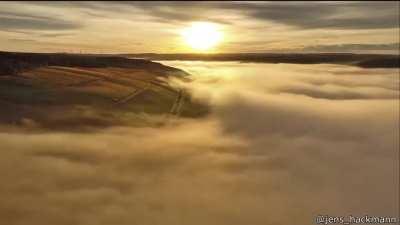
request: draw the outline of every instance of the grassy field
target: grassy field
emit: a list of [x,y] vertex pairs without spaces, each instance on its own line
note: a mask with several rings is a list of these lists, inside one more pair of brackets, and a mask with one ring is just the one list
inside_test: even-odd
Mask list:
[[[165,78],[169,75],[161,75],[147,69],[111,67],[97,68],[93,67],[41,66],[24,71],[16,75],[6,75],[0,76],[0,103],[2,107],[0,114],[0,122],[30,127],[39,127],[49,129],[76,129],[113,126],[145,126],[162,124],[171,113],[175,116],[190,117],[197,117],[205,114],[207,110],[203,105],[193,102],[188,94],[170,86],[159,77]],[[178,98],[180,106],[178,110],[171,111]]]

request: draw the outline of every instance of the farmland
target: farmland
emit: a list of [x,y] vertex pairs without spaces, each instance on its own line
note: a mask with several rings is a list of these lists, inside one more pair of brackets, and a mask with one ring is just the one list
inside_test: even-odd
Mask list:
[[[4,74],[0,76],[0,103],[2,107],[0,114],[1,122],[6,124],[21,125],[19,126],[52,129],[76,129],[113,126],[148,126],[164,124],[167,117],[179,115],[183,117],[195,117],[203,115],[207,111],[206,107],[192,101],[188,93],[170,86],[167,79],[172,76],[182,78],[183,71],[175,70],[157,63],[146,61],[145,66],[116,65],[112,63],[108,65],[81,65],[77,63],[66,65],[45,62],[46,65],[38,64],[34,56],[36,64],[28,64],[33,61],[24,60],[24,68],[20,69],[17,74]],[[12,63],[21,62],[20,58]]]

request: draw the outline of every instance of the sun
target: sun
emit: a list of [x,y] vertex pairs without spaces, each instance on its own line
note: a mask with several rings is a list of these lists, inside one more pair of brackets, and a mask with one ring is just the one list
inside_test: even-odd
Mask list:
[[202,51],[206,51],[211,49],[221,42],[222,38],[222,32],[218,28],[217,24],[206,22],[193,22],[191,26],[184,29],[181,34],[187,44],[193,49]]

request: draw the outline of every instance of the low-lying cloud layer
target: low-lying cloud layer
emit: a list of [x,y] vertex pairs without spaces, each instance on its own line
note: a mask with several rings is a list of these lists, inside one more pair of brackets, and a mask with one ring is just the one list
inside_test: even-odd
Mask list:
[[317,214],[342,215],[355,215],[398,216],[399,164],[398,160],[399,132],[399,86],[398,70],[366,69],[333,65],[313,65],[214,63],[169,63],[174,66],[185,69],[193,74],[194,82],[182,84],[198,99],[211,103],[213,113],[204,119],[172,121],[169,125],[157,128],[114,127],[89,133],[31,133],[3,128],[0,137],[2,156],[0,160],[1,183],[0,188],[0,219],[8,224],[66,224],[89,225],[112,224],[158,224],[225,225],[313,224]]

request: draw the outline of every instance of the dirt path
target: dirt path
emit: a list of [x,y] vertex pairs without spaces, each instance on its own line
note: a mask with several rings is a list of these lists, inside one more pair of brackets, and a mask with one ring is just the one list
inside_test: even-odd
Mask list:
[[[179,117],[184,103],[184,98],[185,98],[183,90],[177,90],[166,83],[161,83],[156,80],[148,80],[131,77],[128,79],[142,82],[146,82],[145,83],[144,87],[137,89],[133,90],[132,92],[125,96],[119,98],[113,99],[115,105],[122,105],[127,103],[141,93],[151,88],[151,86],[162,88],[166,90],[178,94],[172,106],[170,111],[167,115],[168,117],[171,116]],[[111,77],[106,73],[98,71],[93,71],[74,68],[55,67],[54,69],[63,71],[79,73],[83,73],[84,75],[92,77],[92,79],[90,79],[66,85],[66,87],[71,87],[84,86],[98,81],[102,81],[116,83],[125,85],[125,82]]]
[[95,82],[99,81],[103,81],[105,80],[101,78],[97,78],[95,79],[85,80],[80,82],[68,84],[64,86],[66,87],[76,87],[88,85]]
[[178,91],[178,95],[171,109],[169,114],[173,116],[175,116],[179,117],[179,116],[181,112],[182,107],[184,103],[184,97],[183,92],[184,91],[180,90]]
[[140,89],[136,89],[131,93],[126,96],[119,99],[115,100],[115,103],[116,105],[123,104],[127,103],[129,101],[139,94],[148,89],[149,89],[150,84],[149,82],[146,86]]

